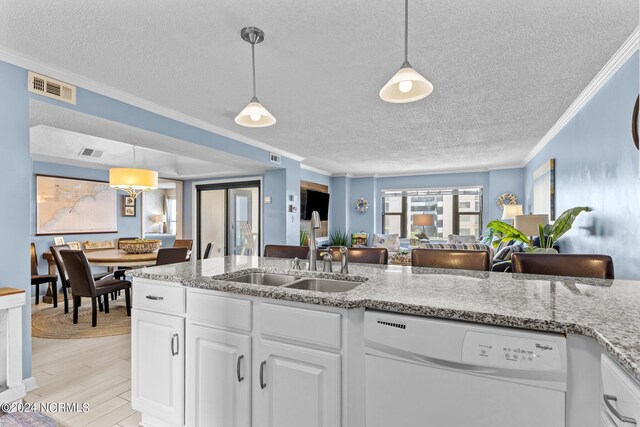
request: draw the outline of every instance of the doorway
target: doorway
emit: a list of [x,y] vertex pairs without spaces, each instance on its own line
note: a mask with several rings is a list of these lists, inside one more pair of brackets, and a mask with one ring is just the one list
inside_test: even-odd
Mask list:
[[239,255],[260,255],[260,181],[245,181],[241,182],[221,183],[196,185],[197,256],[200,260],[204,255],[207,244],[212,243],[212,256]]

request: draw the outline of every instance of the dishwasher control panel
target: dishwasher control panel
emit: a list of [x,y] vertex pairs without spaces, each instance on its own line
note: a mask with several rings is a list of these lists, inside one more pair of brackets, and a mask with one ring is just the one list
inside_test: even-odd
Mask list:
[[552,371],[556,372],[564,370],[563,360],[564,349],[560,349],[565,343],[542,339],[479,332],[475,331],[467,331],[462,348],[462,362],[474,365],[510,369],[546,371]]

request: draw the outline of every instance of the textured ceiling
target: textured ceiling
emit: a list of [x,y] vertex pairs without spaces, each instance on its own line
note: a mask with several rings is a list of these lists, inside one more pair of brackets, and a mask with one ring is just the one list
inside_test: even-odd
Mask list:
[[[136,166],[158,171],[161,178],[190,179],[207,177],[243,175],[254,173],[269,168],[261,163],[141,129],[91,116],[47,103],[30,101],[30,153],[34,160],[105,169],[112,167],[131,167],[133,163],[133,146],[136,146]],[[84,147],[105,152],[100,158],[78,157]]]
[[[0,45],[207,122],[307,158],[303,163],[335,173],[373,174],[499,167],[520,163],[638,25],[638,0],[486,0],[480,1],[410,0],[410,60],[413,66],[435,84],[433,95],[414,104],[394,105],[379,100],[378,90],[402,63],[403,1],[331,0],[308,2],[285,0],[246,1],[228,0],[113,0],[55,0],[39,7],[28,6],[23,0],[0,0]],[[266,41],[257,47],[258,97],[279,120],[274,127],[257,129],[239,128],[232,120],[251,98],[250,47],[240,39],[239,30],[246,25],[260,26],[266,33]]]

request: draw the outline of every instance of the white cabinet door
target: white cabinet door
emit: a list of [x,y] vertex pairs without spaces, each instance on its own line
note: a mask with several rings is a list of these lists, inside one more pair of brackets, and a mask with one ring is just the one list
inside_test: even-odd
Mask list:
[[251,340],[250,336],[189,324],[187,330],[187,426],[192,427],[249,427],[251,423]]
[[142,310],[134,309],[132,313],[132,407],[146,415],[161,420],[168,425],[184,425],[184,318]]
[[340,408],[341,404],[340,355],[262,339],[259,343],[259,348],[254,359],[254,398],[253,427],[339,427],[341,423]]

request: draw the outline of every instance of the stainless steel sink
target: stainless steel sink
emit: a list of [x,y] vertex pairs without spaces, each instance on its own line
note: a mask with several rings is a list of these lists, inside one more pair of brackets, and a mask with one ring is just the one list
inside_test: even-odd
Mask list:
[[364,282],[331,279],[315,278],[302,278],[292,283],[283,286],[292,289],[298,289],[322,292],[343,292],[351,290],[363,283]]
[[289,284],[301,278],[299,277],[279,274],[267,273],[251,273],[226,279],[224,280],[228,281],[253,284],[269,286],[281,286]]

